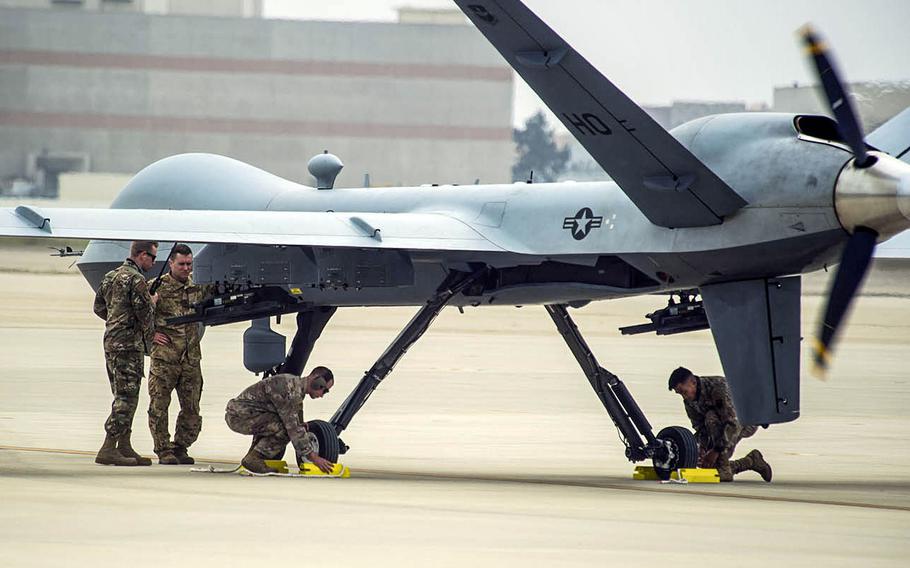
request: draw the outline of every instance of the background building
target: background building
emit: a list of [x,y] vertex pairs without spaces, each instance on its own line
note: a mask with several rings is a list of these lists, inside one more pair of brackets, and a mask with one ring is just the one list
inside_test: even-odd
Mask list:
[[[852,96],[866,133],[871,132],[889,119],[910,106],[910,81],[851,82],[847,87]],[[830,115],[818,86],[812,85],[795,85],[774,88],[773,110],[779,112],[792,112],[815,113]]]
[[342,186],[360,185],[368,172],[374,185],[438,183],[508,182],[514,153],[511,137],[512,75],[506,63],[476,30],[445,14],[408,11],[402,19],[416,23],[375,23],[263,20],[260,0],[0,0],[0,175],[7,192],[33,182],[46,194],[55,194],[59,173],[70,171],[133,173],[159,158],[183,152],[210,152],[231,156],[295,181],[311,183],[305,164],[312,155],[328,149],[347,164],[337,183]]
[[263,0],[0,0],[0,6],[7,7],[34,8],[50,8],[96,12],[125,12],[154,14],[199,15],[231,17],[263,17]]

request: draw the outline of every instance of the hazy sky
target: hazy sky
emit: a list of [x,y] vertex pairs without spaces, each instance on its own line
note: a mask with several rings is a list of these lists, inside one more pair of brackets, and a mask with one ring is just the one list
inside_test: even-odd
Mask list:
[[[803,23],[812,22],[834,49],[846,81],[910,80],[910,0],[765,0],[761,1],[711,0],[649,0],[645,1],[583,0],[526,0],[526,4],[635,101],[644,105],[667,104],[674,100],[725,100],[771,104],[773,86],[811,82],[809,70],[794,33]],[[344,20],[395,20],[397,6],[455,7],[454,3],[443,0],[265,0],[266,17]],[[516,89],[515,118],[518,123],[544,105],[523,83]]]

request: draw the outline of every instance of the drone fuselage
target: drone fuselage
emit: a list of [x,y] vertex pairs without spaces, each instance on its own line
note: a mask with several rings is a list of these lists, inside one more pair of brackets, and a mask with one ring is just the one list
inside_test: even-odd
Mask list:
[[[458,220],[503,250],[478,252],[379,251],[353,248],[281,247],[258,245],[209,245],[197,251],[196,280],[274,285],[299,292],[314,306],[421,305],[447,269],[483,264],[494,268],[484,287],[451,302],[456,305],[498,305],[578,302],[697,287],[709,283],[803,273],[819,269],[835,259],[847,236],[834,210],[834,189],[838,174],[851,155],[842,145],[798,133],[795,115],[753,114],[711,116],[679,127],[673,134],[749,203],[719,225],[676,229],[655,226],[612,181],[317,189],[300,185],[231,159],[207,154],[185,154],[164,159],[139,172],[114,201],[112,208],[361,213],[443,213]],[[91,243],[78,265],[93,287],[123,256],[122,245],[100,241]]]

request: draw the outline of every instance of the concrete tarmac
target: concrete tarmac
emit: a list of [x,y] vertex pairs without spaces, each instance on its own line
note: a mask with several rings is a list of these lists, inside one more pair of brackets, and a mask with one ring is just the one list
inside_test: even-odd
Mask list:
[[[860,298],[826,383],[803,374],[802,417],[794,423],[772,427],[741,443],[737,456],[759,447],[774,468],[774,482],[768,485],[750,471],[730,484],[672,485],[635,481],[612,424],[541,307],[446,310],[380,387],[342,437],[353,449],[341,460],[354,471],[350,479],[289,479],[189,473],[189,466],[107,467],[93,464],[111,401],[100,347],[104,324],[91,313],[92,293],[80,275],[0,271],[0,566],[230,566],[299,563],[341,566],[579,566],[658,562],[678,566],[904,566],[910,551],[910,425],[910,299],[898,288]],[[679,397],[666,390],[666,376],[680,363],[703,375],[722,372],[708,331],[668,337],[621,337],[616,327],[639,322],[665,300],[659,296],[598,303],[572,313],[603,365],[623,378],[655,427],[687,423]],[[317,345],[310,363],[330,365],[339,380],[328,398],[305,403],[306,417],[327,419],[415,309],[341,309]],[[224,403],[256,379],[241,366],[241,324],[207,329],[204,343],[203,433],[190,453],[219,468],[238,462],[249,440],[228,430],[223,419]],[[134,426],[134,445],[149,456],[153,448],[146,423],[148,398],[144,387]],[[803,307],[804,336],[813,335],[822,298],[807,294]],[[286,318],[278,329],[291,338],[293,318]]]

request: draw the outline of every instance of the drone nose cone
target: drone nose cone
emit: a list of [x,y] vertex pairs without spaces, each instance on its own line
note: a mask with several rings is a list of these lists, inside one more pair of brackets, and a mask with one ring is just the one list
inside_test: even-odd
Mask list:
[[875,159],[873,164],[865,167],[857,167],[853,161],[844,167],[839,176],[835,188],[835,208],[839,219],[844,228],[852,234],[857,227],[864,227],[874,230],[879,236],[879,242],[910,228],[910,165],[883,153],[871,152]]
[[906,219],[910,222],[910,170],[902,176],[897,196],[898,206],[901,212]]

